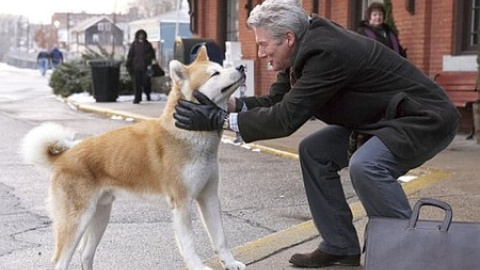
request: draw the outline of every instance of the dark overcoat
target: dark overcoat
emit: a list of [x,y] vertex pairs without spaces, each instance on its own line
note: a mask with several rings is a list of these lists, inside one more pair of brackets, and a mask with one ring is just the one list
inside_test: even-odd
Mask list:
[[249,110],[238,115],[238,124],[241,136],[245,142],[282,137],[292,134],[313,116],[329,124],[338,125],[367,134],[378,136],[394,154],[402,158],[407,158],[426,153],[449,135],[456,132],[460,116],[444,90],[410,62],[382,44],[344,28],[324,18],[314,18],[305,34],[299,40],[296,53],[293,57],[292,75],[296,81],[291,88],[289,71],[279,72],[276,82],[272,84],[269,95],[262,97],[250,97],[244,99]]
[[[148,40],[146,31],[141,29],[136,31],[134,40],[130,46],[127,56],[126,67],[129,73],[131,73],[135,70],[146,71],[148,66],[152,64],[152,62],[155,58],[155,51],[152,45]],[[140,34],[143,34],[144,38],[144,42],[140,42],[139,39]]]

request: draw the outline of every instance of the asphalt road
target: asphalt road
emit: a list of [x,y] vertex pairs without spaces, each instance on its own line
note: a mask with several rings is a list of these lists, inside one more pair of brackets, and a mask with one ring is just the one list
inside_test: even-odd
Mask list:
[[[0,269],[6,270],[31,269],[51,269],[50,260],[53,250],[53,239],[47,205],[48,174],[24,163],[18,153],[18,148],[21,138],[33,127],[45,121],[57,122],[78,131],[77,137],[82,138],[103,133],[133,123],[120,120],[116,120],[78,111],[64,103],[52,94],[46,78],[32,70],[17,70],[5,71],[0,68],[0,171]],[[249,150],[227,143],[222,143],[220,150],[221,185],[220,189],[223,217],[228,242],[231,247],[236,247],[311,219],[304,193],[298,161]],[[181,269],[184,264],[175,244],[171,223],[171,213],[166,206],[144,202],[136,197],[118,197],[113,209],[111,221],[97,251],[95,263],[96,269]],[[198,251],[202,258],[207,259],[214,255],[200,221],[194,212],[194,225]],[[75,256],[69,269],[80,269],[79,257]],[[348,197],[353,197],[353,191],[347,187],[345,191]]]

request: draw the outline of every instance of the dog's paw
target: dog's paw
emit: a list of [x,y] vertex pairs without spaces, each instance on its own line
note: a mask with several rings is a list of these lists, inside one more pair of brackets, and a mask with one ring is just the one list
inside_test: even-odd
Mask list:
[[246,266],[242,263],[238,261],[234,261],[230,263],[225,265],[225,270],[242,270],[246,268]]

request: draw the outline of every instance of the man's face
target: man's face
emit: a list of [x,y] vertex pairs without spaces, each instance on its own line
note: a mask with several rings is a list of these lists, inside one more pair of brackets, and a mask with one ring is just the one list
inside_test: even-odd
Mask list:
[[263,27],[255,28],[254,29],[255,36],[258,47],[258,54],[259,58],[267,60],[272,67],[273,71],[279,71],[287,69],[291,66],[290,59],[294,49],[294,45],[293,34],[288,35],[286,34],[284,39],[279,42],[278,40],[274,40],[267,29]]
[[379,10],[373,10],[370,15],[369,22],[369,24],[373,26],[378,28],[383,24],[384,20],[384,13]]

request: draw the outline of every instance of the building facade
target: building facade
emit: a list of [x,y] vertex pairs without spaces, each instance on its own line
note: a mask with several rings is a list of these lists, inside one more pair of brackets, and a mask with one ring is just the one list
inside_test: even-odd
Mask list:
[[77,57],[83,53],[90,51],[94,51],[101,54],[102,49],[113,55],[122,56],[126,53],[123,44],[123,39],[124,33],[108,16],[100,16],[98,17],[93,17],[81,22],[72,28],[69,33],[69,44],[70,53],[75,53]]
[[[401,43],[407,49],[408,59],[428,75],[432,77],[443,71],[477,71],[476,51],[478,26],[480,13],[478,1],[468,0],[457,1],[453,0],[391,0],[393,16]],[[268,93],[270,85],[276,78],[276,73],[270,70],[266,62],[258,58],[254,35],[252,31],[247,27],[246,22],[249,13],[255,5],[260,4],[262,0],[187,0],[190,6],[191,30],[198,37],[213,39],[221,47],[225,49],[225,42],[230,41],[240,42],[243,59],[253,60],[255,72],[255,94],[260,95]],[[332,20],[347,28],[355,31],[358,24],[362,19],[365,8],[373,1],[369,0],[302,0],[303,6],[308,13],[315,13]]]
[[174,58],[174,45],[176,37],[191,38],[192,34],[190,30],[190,18],[188,14],[188,8],[185,7],[181,9],[167,12],[153,18],[137,20],[129,22],[128,26],[129,40],[129,44],[133,41],[135,32],[141,29],[146,31],[148,38],[156,52],[156,57],[157,59],[163,67],[168,67],[168,63]]

